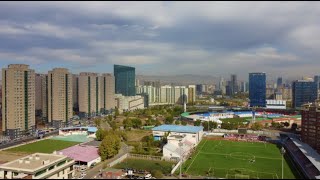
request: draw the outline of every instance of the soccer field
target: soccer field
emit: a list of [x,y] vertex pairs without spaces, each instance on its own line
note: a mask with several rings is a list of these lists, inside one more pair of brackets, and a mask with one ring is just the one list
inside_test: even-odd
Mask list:
[[56,140],[46,139],[48,140],[43,140],[28,144],[5,150],[5,151],[10,152],[18,152],[35,153],[37,152],[42,153],[51,153],[54,151],[56,151],[64,149],[75,145],[80,143],[78,142],[72,142]]
[[[234,178],[241,179],[241,178],[248,179],[248,178],[253,179],[259,178],[260,179],[282,179],[282,157],[279,149],[275,144],[265,143],[237,142],[221,140],[209,140],[205,139],[198,145],[197,149],[190,159],[187,160],[183,165],[183,173],[196,176],[204,176],[234,179]],[[288,164],[284,159],[284,178],[289,179],[293,179],[298,178],[293,173]]]

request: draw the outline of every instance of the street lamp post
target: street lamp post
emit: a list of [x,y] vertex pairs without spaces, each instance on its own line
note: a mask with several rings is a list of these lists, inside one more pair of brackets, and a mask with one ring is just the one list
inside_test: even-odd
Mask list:
[[286,149],[285,151],[284,147],[281,148],[282,160],[282,180],[284,177],[284,168],[283,168],[284,154],[286,153]]

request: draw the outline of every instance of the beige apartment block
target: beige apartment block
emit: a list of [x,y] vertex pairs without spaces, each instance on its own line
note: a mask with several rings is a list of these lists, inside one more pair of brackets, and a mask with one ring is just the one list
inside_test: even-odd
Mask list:
[[54,127],[60,127],[64,125],[69,123],[69,122],[73,116],[73,111],[72,88],[72,74],[67,70],[69,69],[61,68],[54,68],[53,70],[48,72],[48,121],[50,124],[51,122]]
[[196,100],[196,85],[188,85],[188,103],[194,104]]
[[101,95],[100,96],[99,85],[99,78],[97,73],[86,72],[82,72],[79,76],[79,116],[82,117],[88,117],[95,116],[100,110],[100,104],[98,103],[102,102],[99,99]]
[[2,68],[2,114],[2,131],[8,136],[15,138],[20,136],[28,132],[35,132],[35,73],[33,69],[29,69],[29,65],[21,64],[11,64],[6,68]]
[[99,77],[100,79],[100,89],[99,89],[101,93],[99,94],[101,95],[100,102],[100,106],[101,112],[103,112],[105,113],[113,109],[115,109],[115,79],[113,75],[109,73],[104,73]]
[[39,153],[34,154],[30,155],[23,158],[19,159],[0,165],[0,179],[72,179],[75,173],[74,168],[75,161],[71,159],[64,155]]
[[173,96],[174,102],[176,104],[181,104],[185,103],[183,102],[188,103],[188,88],[187,88],[184,86],[174,86],[173,90],[174,90],[173,94],[174,98]]
[[142,96],[137,95],[135,96],[124,96],[121,94],[115,94],[116,103],[116,107],[118,108],[120,113],[128,111],[130,111],[138,109],[144,109],[144,97]]

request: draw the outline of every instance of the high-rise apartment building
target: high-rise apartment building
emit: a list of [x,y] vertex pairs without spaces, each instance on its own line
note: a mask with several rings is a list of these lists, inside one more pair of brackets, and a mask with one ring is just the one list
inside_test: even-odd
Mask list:
[[247,82],[243,81],[241,82],[240,83],[240,91],[243,92],[248,92]]
[[314,75],[314,83],[316,84],[317,88],[317,98],[320,98],[320,75],[316,75],[315,77]]
[[45,74],[35,74],[35,95],[36,93],[35,100],[35,106],[36,116],[38,116],[42,115],[43,102],[43,98],[42,94],[45,87],[43,87],[43,81],[45,81],[45,76],[46,78]]
[[250,107],[258,106],[259,107],[266,107],[266,74],[264,73],[249,73],[249,91]]
[[202,84],[197,84],[196,87],[196,94],[199,95],[203,93],[203,88]]
[[6,68],[2,68],[2,130],[5,136],[9,136],[12,138],[16,138],[26,133],[33,133],[36,127],[35,124],[35,70],[29,69],[29,65],[21,64],[11,64]]
[[292,104],[294,108],[301,108],[301,105],[307,103],[314,102],[317,98],[317,87],[315,83],[311,80],[297,80],[293,82],[292,87]]
[[277,80],[277,89],[281,88],[283,85],[282,77],[278,77]]
[[301,140],[309,145],[320,153],[320,142],[319,138],[320,134],[319,128],[320,130],[320,101],[316,100],[315,102],[311,103],[303,104],[301,108],[301,129],[302,127],[301,134]]
[[133,67],[118,65],[114,65],[114,69],[115,85],[115,93],[117,94],[121,94],[125,96],[134,96],[136,95],[135,88],[135,68]]
[[42,113],[42,120],[47,123],[48,121],[48,101],[49,103],[48,98],[48,74],[43,74],[42,85],[42,90],[41,94],[38,95],[41,96],[42,102],[42,109],[41,107]]
[[160,87],[160,81],[144,81],[144,85],[147,86]]
[[187,95],[188,99],[188,103],[193,104],[195,103],[196,99],[196,86],[194,85],[189,85],[187,86],[188,88],[188,97]]
[[140,86],[140,81],[141,80],[137,79],[135,81],[135,86]]
[[98,81],[100,81],[97,73],[86,72],[82,72],[79,76],[79,116],[82,117],[90,117],[95,116],[100,113],[100,106],[101,100],[100,102],[101,95],[101,91],[99,91],[100,87],[99,88],[100,82]]
[[[184,102],[188,103],[193,100],[194,102],[195,96],[195,92],[196,88],[195,85],[190,85],[189,87],[181,86],[174,86],[167,85],[159,87],[147,86],[142,86],[136,87],[137,91],[138,94],[142,94],[147,95],[149,105],[171,104],[183,104]],[[192,95],[191,99],[188,95]]]
[[233,74],[231,76],[230,91],[231,95],[235,95],[238,91],[238,88],[237,75]]
[[73,107],[75,112],[78,112],[79,110],[79,75],[73,74],[72,77],[72,83],[73,93],[72,97],[73,101]]
[[99,77],[100,79],[100,96],[101,94],[100,101],[100,112],[104,114],[106,114],[110,112],[114,109],[115,109],[115,79],[113,75],[109,73],[104,73]]
[[47,118],[49,123],[54,127],[62,127],[68,125],[72,119],[73,115],[73,111],[72,86],[72,74],[65,68],[54,68],[53,70],[48,72],[48,79],[47,83],[48,91],[48,95],[47,93],[48,98],[47,111],[48,109]]

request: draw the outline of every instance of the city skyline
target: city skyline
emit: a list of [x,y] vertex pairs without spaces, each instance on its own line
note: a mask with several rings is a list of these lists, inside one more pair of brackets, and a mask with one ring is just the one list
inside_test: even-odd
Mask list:
[[[302,76],[313,76],[317,71],[319,53],[316,49],[319,45],[317,32],[320,28],[316,19],[320,15],[318,2],[309,3],[303,2],[152,2],[145,3],[132,2],[0,2],[0,9],[1,15],[0,22],[0,64],[3,68],[9,64],[28,64],[40,74],[56,67],[67,68],[76,73],[91,71],[99,73],[112,72],[112,64],[119,64],[137,67],[137,75],[176,75],[187,74],[221,76],[228,77],[230,72],[237,75],[239,80],[248,78],[248,74],[252,69],[272,75],[296,79]],[[251,8],[257,10],[248,12]]]

